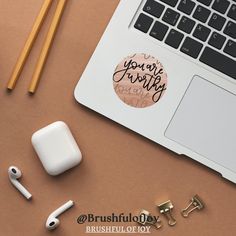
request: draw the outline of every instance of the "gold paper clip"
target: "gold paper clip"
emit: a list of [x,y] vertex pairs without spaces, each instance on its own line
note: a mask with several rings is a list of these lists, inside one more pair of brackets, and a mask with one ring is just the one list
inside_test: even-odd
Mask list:
[[[200,210],[204,208],[204,204],[202,200],[200,199],[198,195],[195,195],[195,197],[194,195],[190,201],[190,204],[184,209],[181,211],[182,216],[184,217],[188,217],[189,214],[196,209]],[[194,206],[189,210],[188,210],[191,206],[192,205]]]
[[167,201],[159,205],[158,206],[160,213],[165,215],[168,220],[168,224],[171,226],[174,226],[176,223],[176,221],[172,215],[171,212],[174,206],[173,205],[170,200]]
[[143,209],[142,209],[139,214],[139,220],[140,221],[136,222],[142,225],[149,225],[153,226],[157,229],[161,228],[162,227],[161,220],[160,220],[158,216],[158,218],[154,218],[149,212]]

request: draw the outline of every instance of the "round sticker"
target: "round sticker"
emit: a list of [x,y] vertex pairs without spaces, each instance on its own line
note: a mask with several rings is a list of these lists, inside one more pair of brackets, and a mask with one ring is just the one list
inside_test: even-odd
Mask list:
[[167,87],[167,75],[162,64],[161,64],[159,60],[152,56],[144,54],[135,54],[124,59],[117,66],[113,75],[113,86],[116,93],[121,100],[125,103],[133,107],[142,108],[150,106],[158,102],[164,94]]

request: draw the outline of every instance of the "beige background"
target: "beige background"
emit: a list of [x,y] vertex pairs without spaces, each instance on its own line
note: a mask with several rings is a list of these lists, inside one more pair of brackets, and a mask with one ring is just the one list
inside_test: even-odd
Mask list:
[[[168,227],[163,217],[164,227],[159,231],[160,235],[199,236],[231,236],[236,235],[236,190],[235,185],[221,178],[218,174],[186,157],[180,157],[156,144],[77,104],[73,96],[73,90],[118,3],[118,0],[69,0],[65,11],[37,92],[34,97],[27,95],[27,90],[34,66],[57,1],[55,1],[47,19],[38,38],[24,70],[15,90],[10,94],[5,91],[7,82],[20,51],[31,28],[34,20],[44,0],[0,0],[0,151],[0,236],[81,235],[85,235],[85,225],[77,225],[76,220],[81,213],[93,213],[99,215],[108,215],[112,213],[133,212],[137,209],[144,208],[156,215],[155,202],[159,203],[166,200],[171,199],[175,205],[174,214],[178,222],[175,227]],[[57,120],[63,120],[69,125],[82,151],[84,159],[80,166],[58,177],[52,177],[46,174],[31,146],[30,139],[33,132],[42,127]],[[29,203],[11,186],[7,174],[7,168],[11,165],[16,165],[24,172],[21,181],[33,194],[33,200]],[[61,223],[60,227],[52,233],[48,233],[44,226],[47,217],[56,207],[70,199],[76,201],[76,206],[60,217]],[[188,202],[190,197],[197,193],[204,199],[207,206],[205,210],[191,215],[189,219],[182,218],[179,212]],[[158,234],[153,229],[153,235]]]

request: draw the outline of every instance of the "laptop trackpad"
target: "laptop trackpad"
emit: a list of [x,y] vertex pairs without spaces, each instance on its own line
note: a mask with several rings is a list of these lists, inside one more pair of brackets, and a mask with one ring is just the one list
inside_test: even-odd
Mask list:
[[165,133],[165,136],[170,139],[215,162],[233,171],[236,171],[236,96],[229,92],[221,88],[198,76],[195,76],[192,81]]

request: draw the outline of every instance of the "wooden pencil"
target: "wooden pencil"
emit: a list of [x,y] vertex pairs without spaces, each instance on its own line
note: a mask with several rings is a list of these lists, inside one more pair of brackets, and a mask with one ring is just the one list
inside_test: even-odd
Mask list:
[[57,29],[62,15],[63,11],[65,7],[65,4],[67,0],[59,0],[53,19],[48,32],[39,57],[35,68],[31,82],[29,87],[28,92],[33,93],[36,91],[40,78],[43,68],[46,62],[47,57],[51,46]]
[[29,54],[41,27],[44,20],[51,5],[52,1],[53,0],[45,0],[37,17],[35,21],[32,29],[24,46],[22,50],[14,68],[11,76],[9,81],[8,82],[7,87],[9,90],[13,90],[19,77],[24,66],[27,58]]

